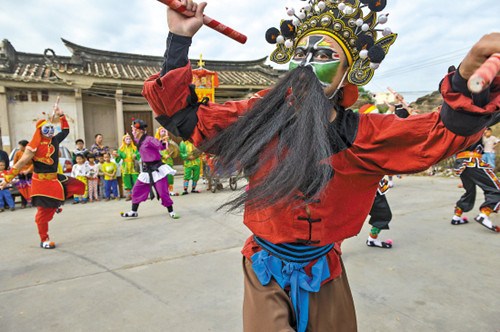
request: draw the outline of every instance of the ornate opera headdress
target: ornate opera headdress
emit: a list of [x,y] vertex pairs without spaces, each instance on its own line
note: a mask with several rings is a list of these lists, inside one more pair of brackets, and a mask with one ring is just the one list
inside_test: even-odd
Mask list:
[[[345,52],[350,68],[347,74],[347,78],[350,83],[360,86],[367,84],[373,76],[374,72],[384,58],[397,36],[390,28],[380,29],[376,27],[387,22],[388,14],[377,14],[385,8],[387,0],[305,0],[306,5],[297,12],[292,8],[287,8],[287,14],[293,18],[289,20],[281,20],[280,29],[270,28],[266,33],[266,39],[269,43],[276,44],[276,48],[270,56],[271,61],[281,64],[287,63],[293,56],[298,42],[302,37],[316,33],[326,33],[337,41]],[[379,31],[382,35],[379,39]]]

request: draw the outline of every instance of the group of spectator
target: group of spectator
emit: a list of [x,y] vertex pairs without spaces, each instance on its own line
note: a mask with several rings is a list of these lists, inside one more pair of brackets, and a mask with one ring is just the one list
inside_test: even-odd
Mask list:
[[73,153],[73,164],[71,175],[86,184],[86,189],[84,195],[75,195],[73,198],[73,204],[86,204],[84,203],[103,200],[107,201],[112,200],[120,200],[123,196],[121,176],[121,165],[123,161],[119,156],[117,150],[113,150],[103,144],[103,134],[96,134],[94,143],[89,150],[85,147],[85,143],[83,139],[78,139],[74,142],[76,147]]

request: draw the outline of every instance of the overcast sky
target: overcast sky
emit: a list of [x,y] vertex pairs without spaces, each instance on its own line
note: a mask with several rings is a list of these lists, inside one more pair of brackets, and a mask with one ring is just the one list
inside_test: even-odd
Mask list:
[[[64,38],[79,45],[103,50],[152,55],[163,55],[167,31],[164,5],[155,0],[0,0],[0,38],[9,40],[18,51],[41,54],[47,48],[51,48],[59,55],[71,55],[59,38]],[[500,0],[480,0],[468,1],[446,0],[389,0],[384,13],[390,13],[388,25],[399,37],[367,88],[374,92],[386,91],[387,85],[403,93],[408,101],[435,89],[450,64],[458,65],[470,47],[484,34],[500,30]],[[264,40],[264,33],[269,27],[278,26],[281,19],[286,18],[285,6],[299,9],[305,2],[286,0],[209,0],[205,14],[247,35],[248,43],[242,45],[206,27],[195,36],[190,52],[190,58],[198,58],[201,52],[206,60],[251,60],[268,56],[274,48]]]

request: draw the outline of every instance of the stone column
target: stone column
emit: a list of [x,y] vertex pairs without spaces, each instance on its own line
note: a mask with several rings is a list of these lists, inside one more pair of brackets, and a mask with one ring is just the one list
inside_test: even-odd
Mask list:
[[[76,89],[74,90],[75,94],[76,118],[75,129],[74,127],[75,133],[75,138],[78,139],[80,138],[86,141],[85,134],[85,130],[83,110],[83,105],[82,94],[81,89]],[[88,142],[85,142],[87,147],[90,148],[90,145],[88,145]]]
[[2,149],[8,153],[12,150],[13,145],[11,141],[12,138],[10,134],[10,123],[9,119],[7,97],[6,93],[6,89],[4,86],[0,86],[0,121],[1,141]]
[[124,134],[124,126],[123,105],[123,90],[116,90],[115,96],[116,108],[116,116],[117,134],[117,138],[118,146],[120,146],[122,138]]

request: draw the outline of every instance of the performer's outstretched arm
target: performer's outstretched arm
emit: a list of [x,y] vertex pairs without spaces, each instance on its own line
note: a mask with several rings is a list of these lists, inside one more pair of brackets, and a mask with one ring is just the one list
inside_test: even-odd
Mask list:
[[69,134],[69,124],[64,114],[61,114],[59,119],[60,119],[61,130],[58,134],[54,136],[54,139],[58,141],[60,144]]
[[411,116],[406,119],[399,119],[393,115],[384,115],[370,114],[361,116],[357,135],[352,148],[353,156],[345,155],[352,165],[357,165],[364,170],[380,174],[400,174],[418,172],[424,170],[442,160],[466,148],[479,140],[484,129],[494,121],[500,109],[500,77],[497,77],[487,89],[478,94],[471,94],[467,88],[467,80],[478,67],[492,54],[500,51],[500,33],[494,33],[485,36],[473,47],[461,64],[458,70],[451,71],[440,84],[440,90],[444,100],[440,113],[434,113]]

